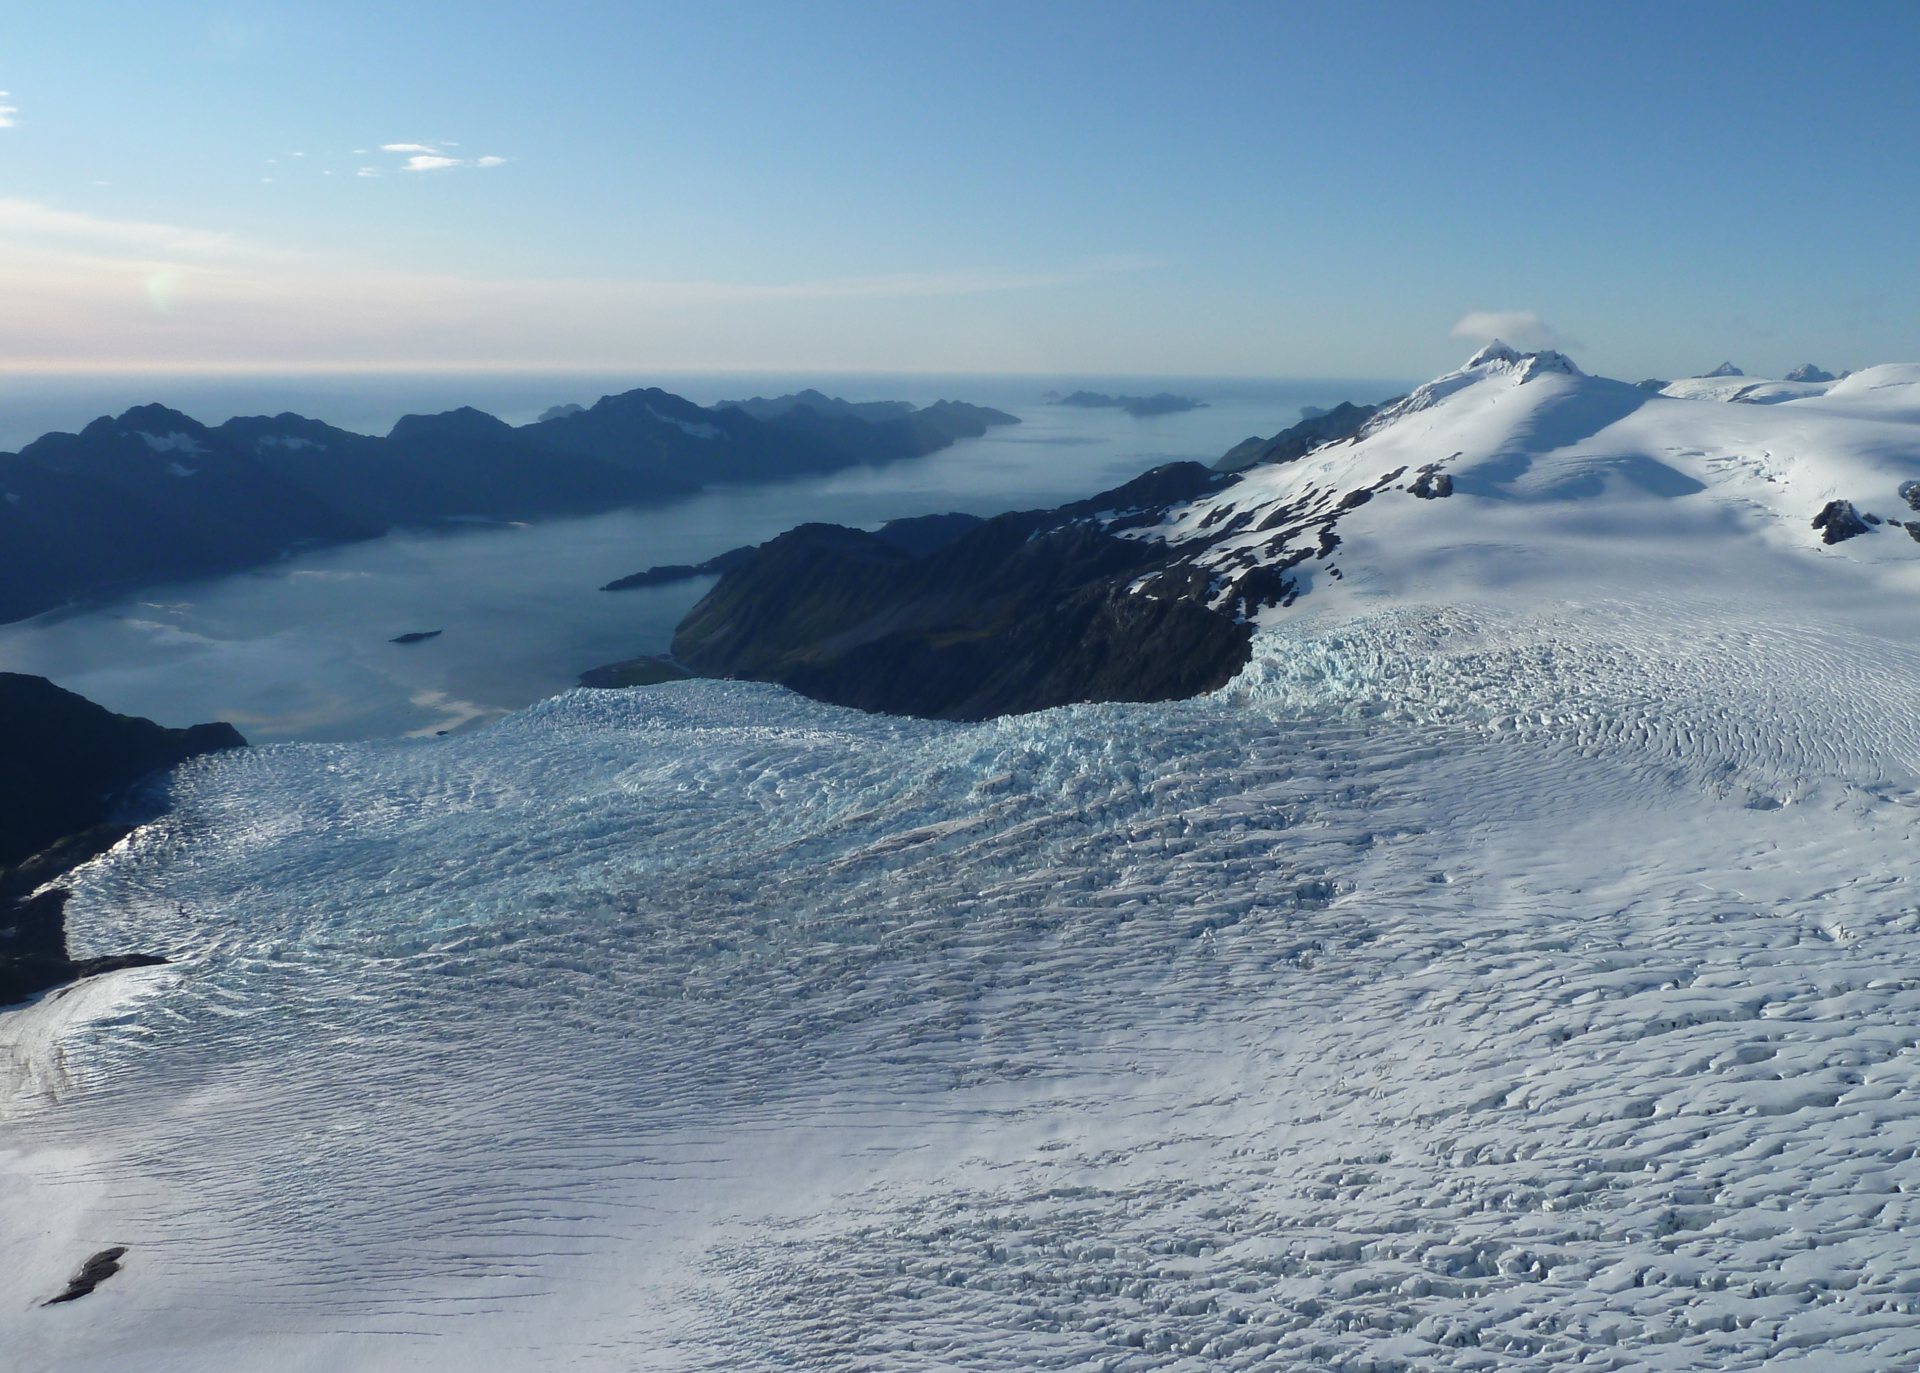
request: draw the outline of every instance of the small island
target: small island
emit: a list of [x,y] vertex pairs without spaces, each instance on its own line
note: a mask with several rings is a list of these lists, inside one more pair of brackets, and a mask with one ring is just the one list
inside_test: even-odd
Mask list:
[[1117,395],[1088,391],[1076,391],[1051,402],[1058,405],[1085,408],[1118,408],[1138,419],[1190,411],[1205,407],[1207,403],[1197,399],[1163,392],[1148,396]]
[[440,629],[426,631],[413,631],[401,634],[391,639],[390,643],[401,645],[411,645],[421,643],[439,637],[444,631]]

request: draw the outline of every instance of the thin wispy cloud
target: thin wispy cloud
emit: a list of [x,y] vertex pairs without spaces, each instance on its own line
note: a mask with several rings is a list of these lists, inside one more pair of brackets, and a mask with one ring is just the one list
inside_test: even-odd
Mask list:
[[0,197],[0,242],[29,247],[56,247],[62,250],[152,254],[198,258],[230,257],[252,247],[233,234],[136,220],[112,219],[57,208],[28,199]]
[[[496,155],[487,155],[471,158],[452,155],[448,150],[460,146],[448,140],[432,144],[413,142],[394,142],[380,145],[380,151],[405,157],[396,170],[413,173],[444,171],[465,168],[493,168],[505,165],[510,159]],[[363,169],[359,174],[365,176],[378,175],[378,169]]]
[[1532,310],[1473,311],[1461,318],[1450,331],[1452,337],[1483,343],[1498,339],[1523,349],[1575,350],[1582,346],[1579,340],[1553,326]]
[[[1127,256],[1091,258],[1042,269],[955,268],[854,277],[778,281],[668,280],[612,276],[580,278],[490,278],[402,271],[335,255],[276,248],[222,232],[93,216],[19,199],[0,199],[0,296],[10,303],[0,322],[0,366],[46,371],[133,367],[240,368],[599,365],[737,366],[739,350],[782,333],[808,338],[839,332],[849,313],[914,299],[924,302],[1073,285],[1150,267],[1151,259]],[[874,360],[851,352],[828,361],[857,369]]]
[[505,165],[508,159],[497,155],[489,155],[468,159],[450,157],[443,154],[417,154],[408,158],[401,170],[411,172],[422,172],[448,170],[462,168],[492,168]]
[[17,126],[14,116],[18,114],[18,107],[10,103],[10,94],[5,91],[0,91],[0,128],[9,128]]

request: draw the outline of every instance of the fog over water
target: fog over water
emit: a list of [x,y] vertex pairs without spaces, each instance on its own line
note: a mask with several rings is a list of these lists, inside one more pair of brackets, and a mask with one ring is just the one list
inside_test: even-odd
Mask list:
[[[811,520],[872,527],[890,518],[955,510],[984,515],[1074,500],[1176,458],[1211,461],[1239,440],[1292,424],[1302,406],[1377,400],[1404,388],[1392,382],[1038,377],[701,375],[697,376],[477,376],[246,378],[10,378],[0,382],[0,446],[15,448],[41,433],[154,399],[213,424],[237,414],[294,411],[362,432],[384,432],[400,415],[470,404],[522,423],[550,405],[654,383],[703,403],[815,387],[851,399],[964,400],[1009,410],[1024,421],[923,459],[774,484],[714,489],[668,504],[524,525],[400,531],[378,541],[308,552],[248,574],[148,588],[120,599],[0,627],[0,669],[43,674],[112,708],[177,725],[215,717],[234,721],[252,740],[341,740],[460,729],[567,689],[584,668],[667,648],[674,625],[712,584],[707,578],[646,590],[602,594],[604,582],[654,564],[691,563]],[[1207,400],[1206,409],[1155,418],[1045,404],[1045,393],[1083,388],[1133,394],[1167,389]],[[397,634],[443,630],[427,643],[394,645]]]

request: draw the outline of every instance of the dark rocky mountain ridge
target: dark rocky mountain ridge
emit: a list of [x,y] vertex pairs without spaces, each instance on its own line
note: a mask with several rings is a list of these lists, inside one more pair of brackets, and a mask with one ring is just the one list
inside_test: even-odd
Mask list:
[[1320,410],[1304,415],[1300,421],[1268,439],[1250,438],[1237,445],[1214,464],[1214,471],[1236,472],[1265,463],[1292,461],[1324,444],[1352,437],[1391,400],[1374,405],[1359,405],[1344,401],[1330,410]]
[[[950,719],[978,719],[1089,700],[1164,701],[1223,686],[1247,661],[1251,634],[1242,603],[1212,604],[1211,580],[1157,539],[1125,535],[1156,522],[1173,506],[1237,480],[1192,462],[1158,467],[1117,489],[1054,509],[1006,514],[965,528],[947,523],[935,545],[917,553],[879,534],[824,524],[803,525],[767,543],[728,573],[682,622],[672,642],[675,661],[702,674],[774,681],[818,699],[863,709]],[[1278,600],[1286,593],[1282,581],[1238,590]]]
[[[934,551],[984,522],[982,517],[955,512],[944,514],[902,518],[886,522],[873,536],[903,552],[916,556]],[[747,545],[728,550],[698,564],[658,565],[604,584],[602,591],[619,591],[664,585],[701,576],[722,575],[752,558],[761,545]]]
[[298,415],[240,417],[211,427],[161,405],[145,405],[95,420],[77,434],[51,433],[0,459],[0,622],[21,619],[72,601],[158,581],[226,573],[261,565],[300,547],[373,539],[397,527],[469,518],[512,520],[585,513],[669,499],[714,483],[773,480],[925,455],[1015,417],[947,401],[902,415],[824,417],[802,405],[763,421],[737,408],[707,409],[658,388],[640,388],[581,407],[553,407],[540,421],[516,427],[474,408],[403,417],[385,437],[358,434]]

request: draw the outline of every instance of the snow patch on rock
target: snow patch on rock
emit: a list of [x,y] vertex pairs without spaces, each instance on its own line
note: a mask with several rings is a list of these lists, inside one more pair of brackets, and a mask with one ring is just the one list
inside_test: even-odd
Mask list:
[[207,450],[200,442],[188,434],[177,432],[159,435],[144,431],[137,431],[138,436],[153,453],[204,454]]
[[649,404],[646,411],[656,420],[674,426],[690,437],[708,441],[722,439],[725,435],[721,428],[711,423],[689,421],[662,414]]

